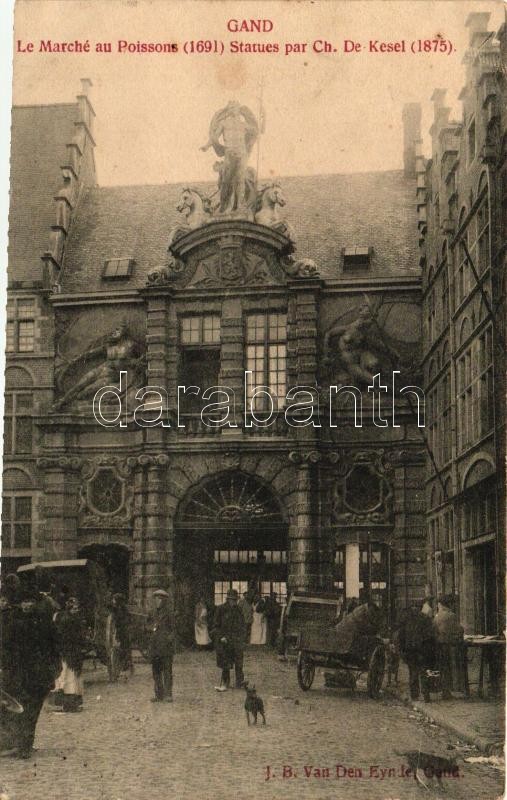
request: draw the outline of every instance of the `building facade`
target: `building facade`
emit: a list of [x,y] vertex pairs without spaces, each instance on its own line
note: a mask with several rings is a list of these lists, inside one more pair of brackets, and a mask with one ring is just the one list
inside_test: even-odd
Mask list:
[[466,21],[470,31],[469,49],[465,56],[466,82],[460,95],[463,110],[461,120],[453,121],[445,104],[445,90],[435,90],[431,159],[425,160],[420,151],[417,161],[420,246],[423,275],[423,358],[427,411],[427,432],[429,448],[427,483],[429,580],[435,593],[452,593],[457,599],[461,620],[467,633],[500,633],[504,629],[505,497],[505,290],[507,225],[507,145],[506,36],[505,24],[497,34],[487,30],[489,14],[475,13]]
[[[171,590],[183,639],[190,635],[197,594],[219,604],[231,585],[243,591],[254,582],[263,595],[275,590],[282,598],[295,589],[336,591],[345,597],[371,596],[390,614],[423,596],[426,577],[424,474],[426,449],[421,420],[421,289],[417,242],[415,141],[420,137],[420,108],[410,105],[405,111],[404,172],[287,178],[280,184],[258,185],[250,167],[235,186],[239,166],[225,154],[216,185],[98,187],[94,167],[93,113],[86,80],[75,104],[14,108],[7,335],[2,568],[5,573],[28,561],[92,557],[104,566],[111,588],[127,592],[131,601],[143,606],[156,586]],[[242,124],[256,127],[253,114],[241,106]],[[241,199],[231,208],[232,186]]]

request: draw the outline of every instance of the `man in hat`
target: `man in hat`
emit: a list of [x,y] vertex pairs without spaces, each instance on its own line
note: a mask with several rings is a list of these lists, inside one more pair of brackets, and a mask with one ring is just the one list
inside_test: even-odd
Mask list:
[[419,604],[414,603],[406,611],[399,627],[397,636],[401,656],[408,666],[409,674],[409,689],[411,699],[418,700],[421,690],[425,702],[430,702],[430,686],[427,674],[428,670],[434,669],[435,664],[436,644],[434,628],[431,619],[420,609]]
[[38,596],[31,587],[21,590],[21,612],[16,618],[14,624],[11,661],[15,673],[11,691],[23,707],[23,713],[16,715],[13,742],[18,757],[27,759],[31,756],[37,721],[45,699],[52,688],[56,677],[61,669],[61,663],[56,628],[49,615],[38,607]]
[[459,623],[457,616],[452,609],[453,599],[452,595],[443,595],[438,597],[437,612],[433,620],[438,648],[438,653],[442,695],[443,700],[452,700],[453,678],[453,671],[458,679],[463,668],[458,669],[461,660],[460,656],[463,639],[464,629]]
[[226,691],[230,685],[230,669],[234,665],[235,673],[235,682],[236,688],[240,688],[244,685],[243,664],[243,657],[246,640],[246,626],[243,614],[238,606],[238,592],[234,589],[229,589],[226,598],[226,602],[216,609],[212,634],[214,639],[217,659],[217,665],[222,671],[220,685],[214,688],[218,691]]
[[151,637],[149,651],[154,682],[154,696],[151,702],[172,702],[172,689],[173,677],[172,672],[175,640],[174,633],[174,628],[169,608],[169,594],[160,588],[153,592],[153,596],[156,608],[151,628]]

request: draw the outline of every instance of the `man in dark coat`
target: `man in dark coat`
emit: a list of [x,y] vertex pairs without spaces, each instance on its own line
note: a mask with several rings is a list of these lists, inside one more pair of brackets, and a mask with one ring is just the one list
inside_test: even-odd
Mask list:
[[173,666],[173,661],[175,645],[174,627],[168,604],[169,594],[160,588],[153,593],[156,608],[151,628],[151,636],[149,650],[154,682],[154,696],[151,702],[172,702]]
[[276,592],[272,592],[270,596],[265,599],[265,614],[267,621],[267,625],[268,629],[267,634],[267,639],[268,643],[271,647],[275,648],[277,644],[277,639],[281,615],[281,606],[278,602]]
[[421,690],[425,702],[430,702],[429,680],[427,674],[427,669],[433,669],[435,664],[436,644],[434,631],[431,619],[421,612],[417,605],[412,605],[407,611],[398,631],[398,640],[400,653],[409,670],[409,685],[411,699],[417,700]]
[[238,606],[238,592],[234,589],[229,589],[226,598],[226,602],[217,608],[214,619],[212,634],[215,645],[217,660],[217,665],[222,671],[220,685],[214,688],[218,691],[226,691],[230,685],[230,669],[234,665],[235,673],[235,682],[236,688],[240,688],[244,685],[243,664],[244,651],[246,640],[246,626],[243,614]]
[[452,688],[458,689],[458,686],[453,686],[453,676],[462,682],[463,666],[463,628],[459,623],[457,616],[452,609],[453,600],[452,596],[447,595],[438,597],[437,610],[433,622],[436,639],[442,692],[442,699],[447,700],[452,699]]
[[37,608],[37,598],[31,590],[27,588],[21,596],[21,613],[15,617],[13,631],[12,662],[14,669],[13,694],[23,707],[23,712],[15,717],[13,744],[19,758],[29,758],[32,752],[37,721],[45,699],[52,688],[56,677],[61,669],[61,664],[56,629],[49,615]]
[[18,690],[17,669],[15,654],[16,617],[21,613],[19,606],[15,602],[15,595],[4,586],[4,591],[0,597],[0,687],[8,696],[4,695],[0,698],[0,752],[4,755],[14,754],[13,742],[15,734],[15,718],[10,703],[9,696],[13,697]]

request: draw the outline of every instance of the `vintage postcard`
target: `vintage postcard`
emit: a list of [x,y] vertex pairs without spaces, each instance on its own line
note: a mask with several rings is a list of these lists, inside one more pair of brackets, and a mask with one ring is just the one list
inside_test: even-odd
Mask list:
[[496,800],[504,787],[505,614],[505,279],[507,263],[507,29],[504,3],[488,0],[304,1],[16,0],[12,19],[13,69],[7,252],[5,256],[2,522],[0,572],[0,800],[282,800],[414,800],[421,797]]

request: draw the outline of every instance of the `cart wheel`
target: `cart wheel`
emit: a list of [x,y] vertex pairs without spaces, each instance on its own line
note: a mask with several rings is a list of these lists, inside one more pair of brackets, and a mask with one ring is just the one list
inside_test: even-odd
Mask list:
[[304,691],[311,689],[315,674],[315,666],[311,658],[306,655],[302,652],[299,651],[297,665],[297,673],[299,686]]
[[383,645],[379,645],[374,649],[370,659],[367,680],[367,688],[369,696],[375,699],[379,697],[385,670],[385,651]]

